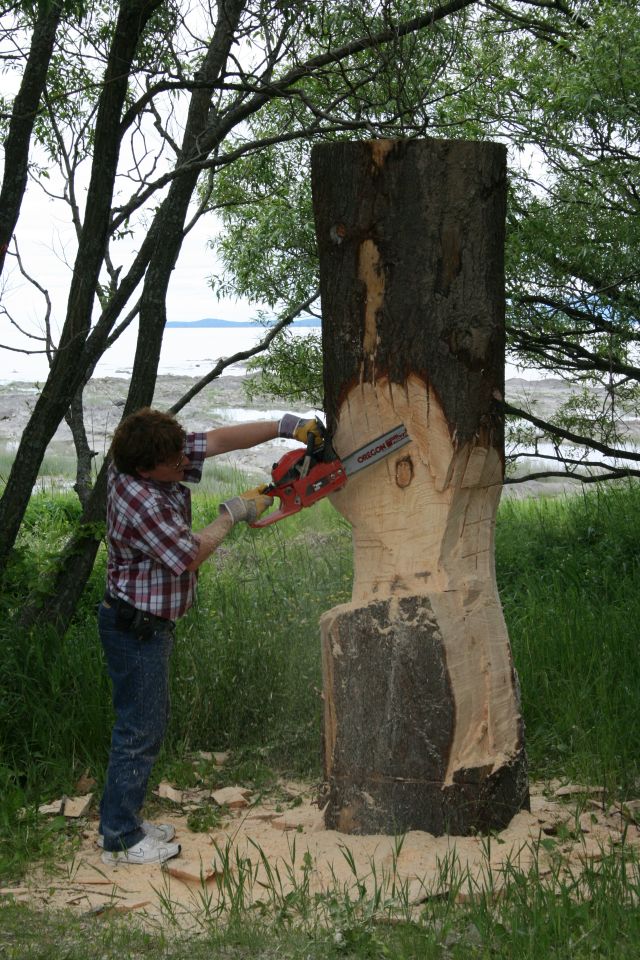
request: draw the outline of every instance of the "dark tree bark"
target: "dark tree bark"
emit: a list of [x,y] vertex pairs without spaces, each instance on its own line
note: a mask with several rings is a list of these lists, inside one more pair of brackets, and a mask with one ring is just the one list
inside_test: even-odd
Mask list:
[[504,826],[529,800],[518,686],[495,580],[493,534],[503,472],[504,300],[503,250],[506,188],[505,150],[500,145],[433,140],[330,144],[315,147],[312,166],[314,207],[320,255],[323,332],[325,408],[337,453],[344,455],[403,422],[413,443],[350,479],[332,501],[353,525],[354,581],[352,602],[325,614],[322,623],[325,700],[325,766],[329,789],[326,826],[353,833],[401,832],[411,829],[462,834]]
[[93,460],[97,453],[91,449],[88,439],[84,417],[83,391],[87,381],[83,381],[75,395],[65,416],[65,420],[71,431],[76,455],[76,479],[74,485],[74,489],[83,507],[86,505],[92,489],[92,466]]
[[62,4],[53,0],[52,3],[38,3],[38,15],[34,26],[29,53],[19,91],[14,101],[8,133],[4,145],[4,168],[2,186],[0,192],[0,274],[2,274],[8,248],[18,219],[27,182],[29,151],[34,124],[44,89],[54,46],[56,32],[61,18]]

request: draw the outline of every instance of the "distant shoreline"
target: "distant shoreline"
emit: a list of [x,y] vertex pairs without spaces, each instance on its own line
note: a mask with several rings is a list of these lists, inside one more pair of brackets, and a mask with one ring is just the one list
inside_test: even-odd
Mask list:
[[[207,386],[180,411],[177,418],[188,431],[202,431],[238,422],[245,410],[255,420],[278,418],[288,409],[300,410],[285,400],[248,400],[245,393],[246,376],[221,376]],[[84,392],[84,409],[91,448],[101,453],[108,448],[112,434],[120,419],[129,388],[130,378],[108,376],[89,380]],[[16,381],[0,385],[0,454],[14,453],[30,416],[38,389],[35,382]],[[257,447],[220,456],[218,461],[268,481],[272,464],[288,449],[288,441],[276,440]],[[152,405],[166,411],[201,378],[184,375],[163,374],[158,377]],[[49,446],[48,454],[73,457],[73,443],[69,427],[62,422]]]
[[[277,419],[286,410],[292,409],[302,414],[307,412],[298,404],[293,405],[285,399],[246,398],[247,374],[220,376],[210,383],[179,412],[178,419],[188,430],[205,430],[246,419]],[[85,415],[92,448],[100,452],[107,449],[113,432],[120,419],[129,388],[130,376],[111,376],[91,378],[85,389],[84,398]],[[15,451],[32,411],[34,400],[42,381],[16,380],[0,384],[0,453],[9,454]],[[536,414],[547,419],[569,395],[569,388],[564,381],[553,378],[531,382],[517,377],[506,381],[506,400],[520,407],[532,402]],[[279,440],[221,457],[219,462],[228,463],[247,473],[268,479],[272,465],[286,450],[286,441]],[[157,379],[153,405],[160,409],[170,409],[201,377],[184,374],[160,374]],[[578,484],[556,479],[511,485],[505,488],[505,495],[519,497],[543,493],[548,495],[579,488]],[[63,421],[49,447],[49,453],[73,456],[73,443],[68,426]],[[629,419],[630,438],[640,438],[640,421]]]
[[[165,326],[168,328],[198,329],[209,328],[221,328],[228,329],[249,328],[262,329],[266,332],[270,329],[269,325],[266,325],[254,320],[246,321],[231,321],[220,318],[205,318],[194,321],[168,321]],[[289,326],[297,328],[321,328],[321,321],[316,318],[311,317],[307,317],[293,321]]]

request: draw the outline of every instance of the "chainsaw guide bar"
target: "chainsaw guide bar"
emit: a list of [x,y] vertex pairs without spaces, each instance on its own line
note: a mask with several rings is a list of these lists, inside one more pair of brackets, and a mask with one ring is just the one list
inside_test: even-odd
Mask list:
[[404,425],[401,424],[350,454],[342,460],[343,465],[348,477],[384,458],[396,450],[409,443],[411,439]]

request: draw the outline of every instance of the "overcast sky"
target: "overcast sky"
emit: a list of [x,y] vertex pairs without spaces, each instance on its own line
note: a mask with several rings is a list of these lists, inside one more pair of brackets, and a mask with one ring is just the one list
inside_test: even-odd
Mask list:
[[[15,234],[26,270],[48,291],[52,301],[54,322],[59,326],[64,321],[71,269],[64,261],[66,251],[71,257],[75,249],[75,238],[68,222],[68,209],[42,195],[32,183],[26,197]],[[207,248],[207,242],[215,228],[215,221],[203,219],[186,238],[169,286],[167,306],[169,320],[195,320],[211,316],[234,320],[248,320],[254,316],[258,308],[246,301],[218,301],[206,278],[216,271],[216,261],[213,251]],[[14,257],[9,257],[6,262],[1,295],[3,305],[20,325],[32,332],[41,331],[44,302],[43,296],[21,276]],[[19,347],[25,341],[5,316],[0,316],[0,343]]]

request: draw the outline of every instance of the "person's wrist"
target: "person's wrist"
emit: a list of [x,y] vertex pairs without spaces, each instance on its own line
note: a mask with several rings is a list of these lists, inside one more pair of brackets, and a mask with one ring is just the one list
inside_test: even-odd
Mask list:
[[290,439],[294,438],[295,431],[301,421],[297,415],[289,413],[285,413],[280,420],[278,426],[278,436],[282,438],[286,438]]
[[238,496],[229,499],[220,504],[219,511],[221,514],[230,516],[234,524],[243,521],[251,522],[256,519],[257,513],[255,501]]

